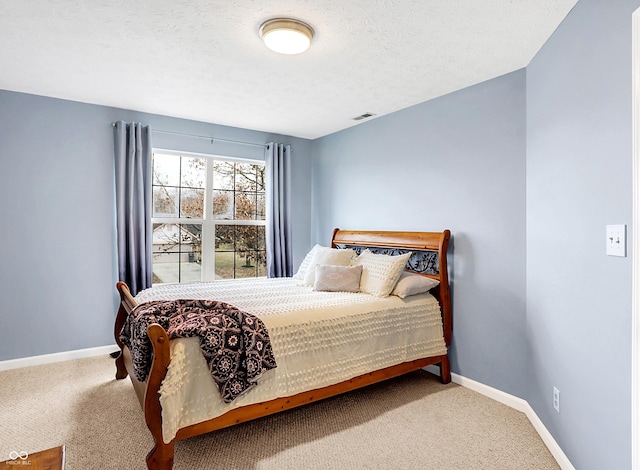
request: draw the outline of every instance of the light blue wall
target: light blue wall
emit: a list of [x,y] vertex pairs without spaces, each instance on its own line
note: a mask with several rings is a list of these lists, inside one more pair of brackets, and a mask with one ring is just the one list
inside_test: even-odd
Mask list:
[[[113,325],[117,300],[114,289],[116,281],[113,160],[113,131],[111,123],[117,120],[139,121],[161,130],[257,143],[273,141],[292,144],[294,151],[293,165],[295,198],[294,205],[294,251],[298,263],[309,247],[310,203],[310,141],[265,133],[5,91],[0,90],[0,218],[2,225],[0,240],[0,360],[4,360],[113,344]],[[179,150],[255,158],[264,157],[261,147],[241,146],[154,132],[154,145]]]
[[525,286],[525,71],[521,70],[313,141],[313,212],[312,237],[314,242],[328,244],[332,228],[437,231],[447,228],[452,231],[453,239],[450,257],[453,295],[454,331],[451,353],[452,371],[521,397],[526,395]]
[[[531,353],[528,375],[528,401],[577,469],[631,469],[631,259],[605,256],[605,225],[610,224],[627,224],[631,241],[632,203],[632,108],[631,79],[632,13],[640,4],[638,0],[581,0],[527,68],[527,336]],[[557,415],[552,406],[553,385],[561,391],[561,413]]]

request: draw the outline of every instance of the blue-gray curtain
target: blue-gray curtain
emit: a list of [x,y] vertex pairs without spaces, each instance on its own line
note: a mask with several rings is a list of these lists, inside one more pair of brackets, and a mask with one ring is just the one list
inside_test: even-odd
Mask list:
[[152,235],[151,212],[151,163],[152,153],[150,127],[137,123],[126,123],[118,120],[114,127],[114,145],[116,196],[117,240],[119,280],[127,283],[133,295],[152,285]]
[[291,221],[291,156],[292,150],[290,145],[286,145],[274,143],[268,143],[265,150],[266,176],[266,243],[267,277],[289,277],[293,275]]

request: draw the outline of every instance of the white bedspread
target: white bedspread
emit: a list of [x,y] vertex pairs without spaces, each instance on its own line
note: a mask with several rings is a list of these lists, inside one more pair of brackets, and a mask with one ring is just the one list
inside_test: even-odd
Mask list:
[[163,438],[168,444],[180,428],[219,416],[232,409],[241,406],[287,396],[337,383],[376,370],[420,358],[446,354],[439,304],[431,294],[422,294],[401,299],[395,296],[384,298],[358,293],[314,292],[311,288],[297,285],[295,279],[276,279],[243,279],[218,281],[211,283],[156,286],[141,292],[135,297],[139,303],[154,300],[195,299],[212,299],[227,302],[262,319],[268,329],[278,367],[265,373],[254,388],[230,403],[224,403],[202,356],[197,338],[171,340],[171,361],[160,391],[162,408]]

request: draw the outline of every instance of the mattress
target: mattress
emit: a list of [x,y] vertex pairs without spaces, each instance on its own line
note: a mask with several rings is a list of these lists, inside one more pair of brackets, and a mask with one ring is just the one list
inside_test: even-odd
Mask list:
[[163,441],[170,442],[181,428],[217,417],[237,407],[288,396],[338,383],[366,373],[412,360],[446,354],[440,310],[437,300],[429,293],[402,298],[394,296],[383,298],[361,293],[318,292],[290,278],[246,279],[224,280],[206,283],[157,286],[140,292],[135,298],[138,303],[154,300],[211,299],[226,302],[261,319],[267,327],[278,366],[262,375],[256,386],[230,403],[224,403],[210,374],[196,338],[173,339],[170,346],[171,361],[160,391],[162,411]]

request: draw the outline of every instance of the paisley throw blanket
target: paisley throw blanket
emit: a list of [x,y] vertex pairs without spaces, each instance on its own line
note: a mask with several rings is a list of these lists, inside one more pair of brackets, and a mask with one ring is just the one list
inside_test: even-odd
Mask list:
[[277,367],[267,330],[263,322],[255,316],[241,311],[227,303],[208,300],[175,300],[171,301],[150,301],[138,305],[127,318],[120,335],[121,340],[131,351],[135,375],[139,381],[145,381],[149,373],[153,357],[153,349],[147,334],[148,326],[157,322],[167,331],[169,339],[199,336],[202,352],[212,376],[218,387],[224,401],[228,403],[256,385],[259,378],[266,371]]

